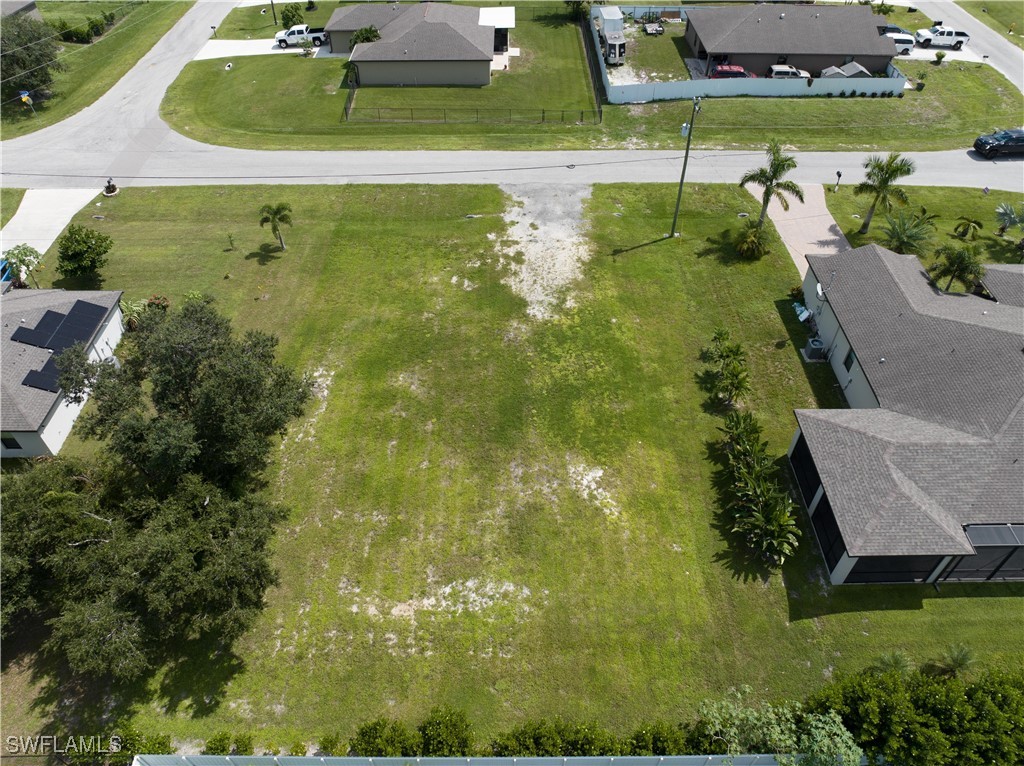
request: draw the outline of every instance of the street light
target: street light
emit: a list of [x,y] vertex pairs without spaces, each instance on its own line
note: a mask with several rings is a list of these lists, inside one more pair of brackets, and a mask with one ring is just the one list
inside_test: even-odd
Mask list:
[[671,238],[677,236],[676,229],[680,207],[688,160],[693,129],[696,117],[701,111],[700,103],[701,97],[693,97],[693,110],[690,123],[684,123],[681,129],[681,135],[685,136],[687,140],[675,209],[670,235]]

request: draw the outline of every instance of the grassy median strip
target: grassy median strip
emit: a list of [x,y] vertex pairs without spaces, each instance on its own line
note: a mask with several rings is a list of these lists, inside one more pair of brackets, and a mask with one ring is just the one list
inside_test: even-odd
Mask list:
[[[52,99],[34,103],[35,113],[22,104],[8,105],[3,112],[2,133],[5,140],[36,131],[64,119],[90,105],[106,92],[147,53],[187,10],[192,3],[181,0],[163,1],[141,4],[93,43],[85,45],[63,43],[62,59],[68,70],[55,74]],[[111,10],[107,6],[120,6],[115,2],[97,4],[97,9],[90,8],[91,4],[77,2],[41,3],[40,9],[47,21],[53,22],[62,17],[71,22],[81,17],[97,15],[94,11]]]
[[[592,255],[571,291],[577,306],[551,321],[529,319],[525,302],[507,287],[496,247],[510,236],[502,216],[511,202],[494,186],[418,186],[130,188],[75,218],[114,237],[104,286],[138,298],[161,292],[177,303],[191,289],[210,293],[238,326],[277,333],[283,359],[322,381],[321,396],[283,441],[269,490],[293,509],[278,535],[276,558],[282,577],[257,625],[231,652],[200,647],[192,661],[167,670],[128,702],[139,728],[193,741],[223,730],[254,730],[258,744],[285,747],[386,714],[417,721],[436,702],[467,710],[482,740],[527,717],[561,714],[625,730],[642,720],[687,716],[701,699],[746,682],[765,699],[798,698],[836,671],[861,667],[882,652],[902,647],[919,657],[937,654],[954,634],[989,664],[1019,663],[1024,656],[1019,620],[1020,585],[828,588],[809,538],[779,576],[764,580],[722,539],[708,445],[721,423],[697,385],[698,352],[719,325],[748,351],[753,391],[745,405],[759,415],[774,454],[784,453],[795,426],[792,407],[836,406],[839,394],[826,365],[803,365],[796,347],[806,340],[787,293],[800,279],[773,232],[771,254],[758,263],[738,260],[727,242],[758,203],[738,187],[688,185],[679,240],[665,240],[675,201],[674,185],[597,186],[584,210],[583,235]],[[3,719],[21,723],[53,713],[27,665],[17,661],[4,671]],[[286,252],[257,224],[259,204],[290,201],[296,226],[285,230]],[[89,713],[111,714],[105,697]]]
[[996,0],[992,2],[985,0],[957,0],[957,4],[972,15],[1000,33],[1004,38],[1009,40],[1018,46],[1024,48],[1024,4],[1011,0]]

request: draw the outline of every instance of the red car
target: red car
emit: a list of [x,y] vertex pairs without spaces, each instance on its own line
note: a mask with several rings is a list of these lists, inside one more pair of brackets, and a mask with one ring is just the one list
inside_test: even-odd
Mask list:
[[713,68],[710,77],[712,79],[741,78],[753,78],[757,76],[752,73],[747,72],[742,66],[732,65],[718,65]]

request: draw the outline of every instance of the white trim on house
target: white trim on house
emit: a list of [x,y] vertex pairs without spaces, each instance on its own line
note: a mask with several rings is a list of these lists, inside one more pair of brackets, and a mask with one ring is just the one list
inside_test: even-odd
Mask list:
[[833,585],[843,584],[857,562],[858,558],[849,556],[845,551],[830,574],[830,580]]

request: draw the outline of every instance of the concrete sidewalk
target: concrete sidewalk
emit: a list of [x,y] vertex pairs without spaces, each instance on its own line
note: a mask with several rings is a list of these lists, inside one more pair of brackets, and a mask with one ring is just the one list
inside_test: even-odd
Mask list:
[[[850,248],[849,243],[828,210],[825,200],[824,186],[812,184],[801,184],[805,199],[804,203],[787,196],[790,206],[788,211],[783,210],[781,205],[775,198],[769,203],[768,214],[780,235],[802,279],[808,268],[806,254],[834,254]],[[759,188],[751,186],[749,190],[759,201],[761,192]]]
[[[75,214],[100,193],[100,188],[88,189],[53,189],[27,190],[15,214],[0,232],[0,253],[20,244],[28,244],[43,254],[48,250]],[[96,214],[102,214],[102,207],[96,209]]]

